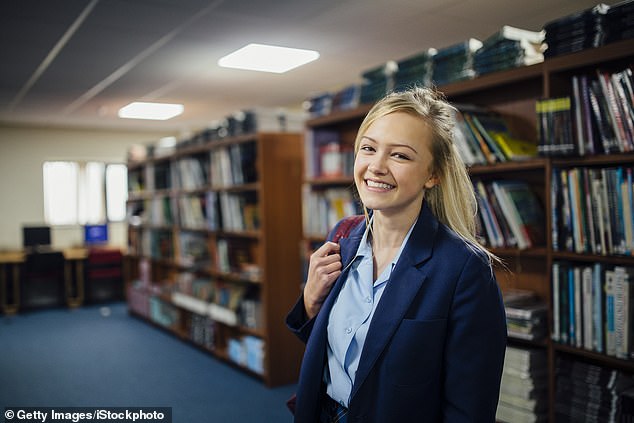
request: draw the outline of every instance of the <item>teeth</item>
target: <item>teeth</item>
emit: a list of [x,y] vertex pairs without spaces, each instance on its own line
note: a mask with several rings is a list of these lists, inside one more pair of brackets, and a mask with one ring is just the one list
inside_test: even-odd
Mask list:
[[392,185],[385,183],[372,181],[370,180],[366,180],[367,185],[370,187],[372,187],[384,189],[392,189],[393,187]]

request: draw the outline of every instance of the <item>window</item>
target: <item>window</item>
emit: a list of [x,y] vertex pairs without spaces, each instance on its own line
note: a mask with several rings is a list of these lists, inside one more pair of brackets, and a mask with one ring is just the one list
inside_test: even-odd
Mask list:
[[127,167],[122,164],[112,164],[99,162],[50,161],[43,164],[44,202],[45,221],[51,225],[95,224],[110,221],[121,221],[125,219],[127,194]]

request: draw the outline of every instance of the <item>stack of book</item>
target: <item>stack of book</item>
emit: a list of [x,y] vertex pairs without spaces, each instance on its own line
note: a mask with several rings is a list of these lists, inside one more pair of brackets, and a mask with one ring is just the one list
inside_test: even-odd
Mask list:
[[310,118],[315,118],[327,115],[331,113],[333,94],[329,92],[325,92],[312,96],[303,102],[303,107],[308,113]]
[[505,25],[497,32],[482,42],[483,46],[475,53],[474,62],[474,68],[478,75],[534,64],[543,61],[544,39],[544,31],[536,32]]
[[625,389],[620,396],[620,405],[619,420],[617,421],[624,422],[630,422],[634,421],[634,387]]
[[433,71],[433,58],[437,52],[436,49],[431,48],[409,57],[397,61],[398,69],[394,76],[394,90],[397,91],[405,90],[413,86],[428,86],[431,84]]
[[508,346],[506,352],[500,390],[500,394],[496,416],[496,421],[512,423],[529,423],[544,422],[548,420],[548,368],[546,351],[542,349],[533,349],[512,347]]
[[545,302],[538,298],[534,292],[521,290],[507,290],[504,294],[504,303],[506,314],[508,336],[512,338],[535,341],[545,338],[547,334],[547,306]]
[[474,69],[474,55],[482,46],[482,41],[473,38],[464,41],[439,50],[433,59],[434,64],[433,75],[433,80],[436,85],[442,85],[458,81],[471,79],[477,75]]
[[579,51],[589,48],[601,46],[604,42],[605,34],[606,16],[609,6],[603,4],[599,4],[593,7],[574,14],[568,15],[548,23],[544,27],[546,34],[545,40],[548,46],[544,54],[548,58]]
[[338,91],[333,95],[332,99],[331,112],[341,111],[353,109],[358,107],[360,98],[361,89],[360,85],[356,84],[351,84]]
[[620,406],[621,393],[634,385],[634,380],[631,376],[619,371],[561,357],[557,357],[556,366],[555,414],[557,422],[578,422],[582,421],[611,422],[622,421],[617,419]]
[[605,42],[607,43],[625,39],[634,38],[634,0],[626,0],[610,7],[607,13],[607,33]]
[[379,66],[362,72],[363,85],[362,83],[359,102],[362,104],[374,103],[384,96],[394,88],[394,75],[398,67],[397,63],[393,61],[389,61]]

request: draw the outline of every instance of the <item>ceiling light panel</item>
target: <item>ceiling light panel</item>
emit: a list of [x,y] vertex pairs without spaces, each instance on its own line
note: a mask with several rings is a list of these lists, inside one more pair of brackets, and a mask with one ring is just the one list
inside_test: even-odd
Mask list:
[[181,104],[160,103],[146,102],[133,102],[119,109],[118,115],[120,118],[135,119],[160,120],[168,120],[183,113],[185,107]]
[[276,46],[252,43],[245,46],[228,55],[223,57],[218,61],[218,65],[222,67],[276,73],[283,73],[313,61],[319,58],[319,53],[313,50],[309,50]]

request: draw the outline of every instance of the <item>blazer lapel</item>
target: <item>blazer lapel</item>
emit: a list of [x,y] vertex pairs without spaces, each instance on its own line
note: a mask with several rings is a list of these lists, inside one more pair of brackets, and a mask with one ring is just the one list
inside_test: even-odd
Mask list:
[[396,266],[393,270],[376,310],[367,335],[354,382],[351,398],[354,396],[373,367],[379,356],[386,346],[393,335],[427,276],[424,267],[419,266],[430,257],[432,253],[434,239],[439,223],[424,203],[418,220]]

